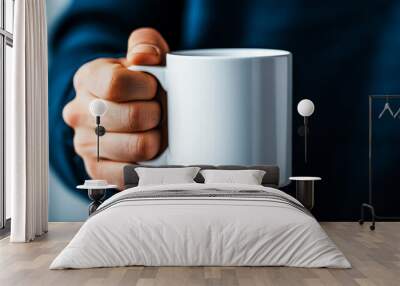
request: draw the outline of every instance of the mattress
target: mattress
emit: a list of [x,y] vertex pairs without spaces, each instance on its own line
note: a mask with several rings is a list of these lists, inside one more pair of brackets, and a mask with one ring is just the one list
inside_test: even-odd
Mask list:
[[297,200],[277,189],[262,186],[231,184],[193,184],[145,186],[131,188],[117,194],[107,200],[91,215],[71,241],[50,265],[50,269],[109,267],[140,265],[149,266],[277,266],[351,268],[350,263],[327,235],[316,220]]

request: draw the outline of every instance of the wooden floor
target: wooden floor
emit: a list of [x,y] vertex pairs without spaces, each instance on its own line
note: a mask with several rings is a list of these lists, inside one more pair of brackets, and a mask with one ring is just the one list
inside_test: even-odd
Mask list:
[[32,243],[26,244],[10,244],[7,237],[0,241],[0,286],[35,285],[66,285],[70,286],[91,285],[138,285],[142,286],[163,285],[171,286],[188,285],[253,285],[257,286],[266,285],[348,285],[380,285],[385,286],[400,285],[400,223],[378,223],[376,231],[372,232],[368,229],[368,225],[360,226],[356,223],[341,223],[322,223],[324,228],[351,262],[354,268],[348,270],[332,269],[312,269],[277,267],[138,267],[110,268],[79,270],[48,270],[48,266],[81,226],[81,223],[51,223],[48,234]]

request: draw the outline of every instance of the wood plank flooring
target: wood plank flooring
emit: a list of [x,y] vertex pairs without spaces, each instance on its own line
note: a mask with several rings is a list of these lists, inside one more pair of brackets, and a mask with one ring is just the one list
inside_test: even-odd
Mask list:
[[339,223],[322,223],[323,227],[343,252],[352,264],[353,268],[348,270],[334,269],[313,269],[278,267],[133,267],[78,270],[63,270],[51,271],[47,269],[51,262],[79,229],[82,223],[50,223],[49,233],[43,237],[29,244],[10,244],[7,237],[0,241],[0,286],[38,285],[77,286],[102,285],[171,286],[190,285],[209,286],[224,285],[229,286],[300,285],[343,285],[350,286],[354,285],[369,286],[373,285],[382,286],[400,285],[400,222],[378,222],[376,232],[371,232],[368,228],[368,224],[360,226],[355,222],[341,222]]

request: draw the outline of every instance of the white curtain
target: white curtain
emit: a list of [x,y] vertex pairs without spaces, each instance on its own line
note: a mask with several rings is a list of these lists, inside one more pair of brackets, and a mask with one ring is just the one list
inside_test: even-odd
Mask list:
[[48,131],[47,56],[47,29],[45,9],[45,0],[16,0],[15,5],[14,40],[14,68],[12,77],[13,92],[9,104],[10,108],[6,111],[7,129],[6,149],[8,162],[10,167],[7,187],[11,187],[11,233],[10,242],[26,242],[30,241],[46,232],[48,227]]

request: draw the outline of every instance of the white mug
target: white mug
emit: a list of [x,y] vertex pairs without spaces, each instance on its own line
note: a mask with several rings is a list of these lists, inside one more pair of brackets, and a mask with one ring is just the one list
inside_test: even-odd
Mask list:
[[168,116],[168,147],[165,152],[148,164],[181,164],[242,165],[271,164],[280,166],[280,185],[286,185],[291,174],[292,154],[292,61],[290,52],[280,50],[260,49],[208,49],[206,50],[192,50],[172,52],[167,54],[165,67],[149,66],[130,66],[130,70],[147,72],[155,76],[167,94]]

